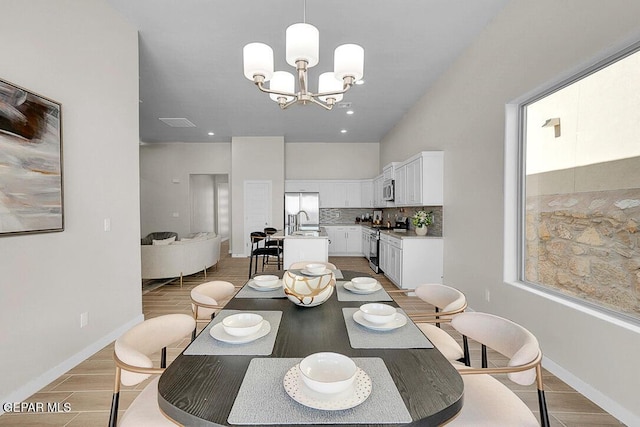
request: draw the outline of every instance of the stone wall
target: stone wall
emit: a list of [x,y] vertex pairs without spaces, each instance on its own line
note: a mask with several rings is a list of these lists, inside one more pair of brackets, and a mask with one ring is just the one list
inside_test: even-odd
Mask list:
[[640,223],[640,189],[632,189],[535,196],[527,198],[526,213],[525,278],[529,281],[549,286],[563,293],[577,297],[640,319],[640,256],[638,227]]

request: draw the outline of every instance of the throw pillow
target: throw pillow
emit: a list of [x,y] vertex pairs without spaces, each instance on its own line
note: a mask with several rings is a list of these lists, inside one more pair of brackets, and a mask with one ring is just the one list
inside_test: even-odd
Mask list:
[[173,236],[171,237],[166,239],[156,240],[152,240],[152,245],[168,245],[175,241],[175,236]]

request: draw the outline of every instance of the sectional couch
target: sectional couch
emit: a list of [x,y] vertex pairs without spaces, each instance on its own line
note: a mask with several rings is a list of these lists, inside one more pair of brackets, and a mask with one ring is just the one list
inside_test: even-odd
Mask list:
[[[183,276],[190,275],[203,270],[205,274],[207,269],[218,264],[220,257],[221,238],[214,233],[196,233],[178,240],[174,232],[168,234],[176,238],[174,242],[164,240],[167,233],[153,233],[141,240],[142,279],[159,279],[179,277],[181,288]],[[162,238],[155,240],[156,236]],[[153,244],[143,244],[148,242]],[[156,240],[155,245],[152,241]]]

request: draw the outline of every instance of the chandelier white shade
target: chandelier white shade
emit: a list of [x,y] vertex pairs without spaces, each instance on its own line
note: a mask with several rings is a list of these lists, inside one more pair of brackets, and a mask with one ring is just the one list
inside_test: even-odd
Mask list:
[[[317,65],[319,61],[319,31],[312,25],[305,23],[297,23],[288,27],[286,31],[286,62],[297,69],[298,92],[295,88],[297,78],[291,73],[284,71],[274,71],[273,50],[268,45],[261,43],[248,43],[243,50],[244,72],[245,77],[254,82],[261,91],[269,94],[270,98],[277,103],[283,109],[297,103],[305,104],[312,103],[319,105],[329,110],[343,98],[343,94],[353,86],[357,80],[362,79],[364,71],[364,50],[361,46],[354,44],[345,44],[336,48],[334,54],[334,71],[320,74],[317,93],[313,93],[308,90],[308,83],[307,76],[308,68]],[[268,89],[264,84],[269,81]]]
[[286,62],[295,68],[298,61],[303,61],[307,62],[307,67],[312,67],[318,64],[319,60],[319,32],[316,27],[305,23],[297,23],[288,27],[286,31]]
[[270,80],[272,76],[274,67],[273,58],[273,51],[271,47],[263,43],[251,43],[244,46],[243,50],[244,64],[244,74],[248,79],[253,80],[253,76],[257,74],[264,76],[265,80]]
[[[294,92],[295,88],[295,77],[291,73],[284,71],[275,71],[270,81],[270,89],[274,91],[286,93],[290,93]],[[269,96],[273,101],[278,102],[278,98],[283,97],[283,95],[273,94],[275,93],[270,93]],[[285,102],[289,102],[293,100],[295,96],[284,96]]]

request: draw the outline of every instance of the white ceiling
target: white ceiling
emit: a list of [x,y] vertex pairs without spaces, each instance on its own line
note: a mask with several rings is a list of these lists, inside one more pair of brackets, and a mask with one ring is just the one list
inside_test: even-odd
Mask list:
[[[243,76],[242,47],[249,42],[259,41],[269,44],[274,50],[275,70],[294,71],[284,59],[284,39],[287,26],[303,20],[303,0],[106,0],[139,30],[140,72],[140,139],[144,142],[229,142],[232,136],[284,136],[286,142],[379,142],[483,29],[509,0],[307,0],[306,20],[320,31],[320,63],[310,70],[309,90],[317,91],[317,75],[333,69],[333,50],[342,43],[357,43],[365,48],[365,84],[351,88],[342,101],[351,103],[355,114],[348,116],[343,108],[327,111],[315,105],[298,105],[282,110]],[[190,128],[172,128],[158,118],[186,118],[197,126]],[[210,131],[216,132],[214,137],[206,135]]]

